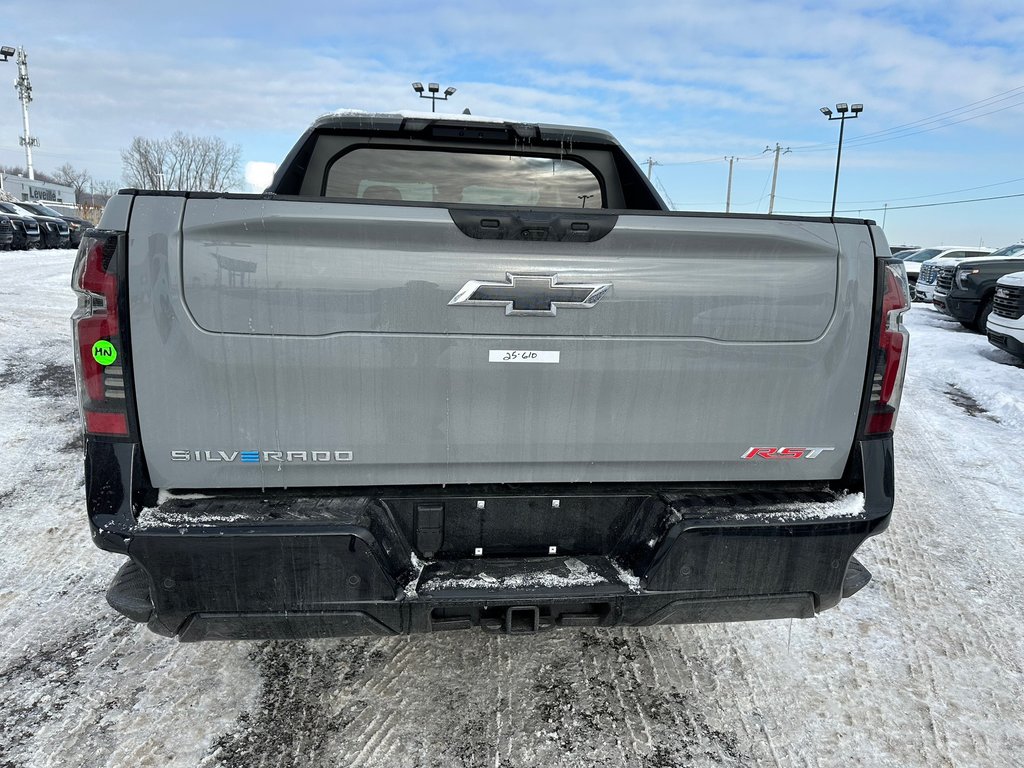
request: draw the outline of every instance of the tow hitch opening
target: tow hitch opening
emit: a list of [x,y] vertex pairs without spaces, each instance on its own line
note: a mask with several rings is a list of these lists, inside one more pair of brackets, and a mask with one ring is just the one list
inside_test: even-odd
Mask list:
[[539,607],[533,606],[514,606],[507,610],[504,629],[507,634],[525,634],[538,632],[541,628],[541,620]]

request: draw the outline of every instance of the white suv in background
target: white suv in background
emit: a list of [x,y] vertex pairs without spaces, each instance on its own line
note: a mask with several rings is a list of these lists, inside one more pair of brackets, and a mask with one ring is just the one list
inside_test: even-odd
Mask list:
[[[925,255],[921,255],[923,251],[920,249],[913,249],[893,255],[903,260],[912,297],[914,293],[922,262],[927,260],[932,257]],[[931,249],[922,249],[928,251]]]
[[1024,361],[1024,271],[1005,275],[998,280],[993,300],[993,309],[987,321],[986,330],[989,342]]
[[915,256],[915,260],[924,256],[916,284],[914,299],[931,303],[935,288],[936,279],[941,268],[947,266],[954,266],[965,259],[972,258],[985,257],[994,252],[991,248],[956,246],[952,247],[922,248]]

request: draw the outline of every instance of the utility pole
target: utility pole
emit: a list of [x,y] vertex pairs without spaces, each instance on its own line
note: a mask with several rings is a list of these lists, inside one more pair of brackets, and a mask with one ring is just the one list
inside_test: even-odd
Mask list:
[[738,158],[732,156],[723,158],[729,162],[728,184],[727,187],[726,213],[730,212],[731,202],[731,189],[733,177],[733,167]]
[[[792,151],[788,147],[783,150],[777,142],[774,151],[775,155],[769,208],[768,213],[773,214],[775,196],[780,154],[790,153]],[[764,152],[768,152],[773,151],[771,147],[767,146]]]
[[651,157],[647,157],[649,158],[645,161],[647,165],[647,177],[649,180],[652,178],[653,168],[656,165],[661,165]]
[[15,87],[19,94],[22,106],[22,110],[24,134],[20,138],[20,143],[25,147],[28,178],[34,180],[34,171],[31,148],[39,144],[38,139],[31,136],[29,126],[28,104],[32,101],[32,87],[28,76],[27,57],[24,47],[18,47],[17,54],[18,78],[15,83]]
[[884,230],[886,218],[887,212],[887,203],[885,203],[883,207],[883,218],[882,227]]

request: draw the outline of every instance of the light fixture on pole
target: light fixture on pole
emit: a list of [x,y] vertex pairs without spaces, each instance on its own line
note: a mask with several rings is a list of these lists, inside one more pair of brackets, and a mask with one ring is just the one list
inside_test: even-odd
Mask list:
[[840,120],[840,130],[834,183],[831,216],[835,217],[835,213],[841,157],[845,120],[857,118],[863,110],[863,104],[836,103],[836,109],[837,115],[833,115],[832,110],[827,107],[820,108],[821,113],[829,120]]
[[[13,47],[7,46],[2,46],[0,49],[0,61],[8,61],[10,56],[15,55],[16,51]],[[0,172],[0,191],[4,190],[3,181],[3,174]]]
[[429,98],[432,102],[432,112],[436,112],[436,100],[447,101],[449,97],[455,93],[457,89],[453,87],[446,88],[443,96],[437,96],[441,86],[437,83],[428,83],[427,89],[430,93],[424,93],[424,85],[420,82],[416,82],[412,83],[413,90],[422,98]]

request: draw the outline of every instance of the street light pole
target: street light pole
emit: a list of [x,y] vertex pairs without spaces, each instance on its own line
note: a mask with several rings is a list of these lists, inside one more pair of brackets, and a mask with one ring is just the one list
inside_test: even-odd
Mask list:
[[834,219],[836,205],[838,185],[845,120],[857,118],[863,110],[863,104],[854,104],[850,106],[846,103],[836,103],[836,110],[839,115],[833,115],[832,111],[827,107],[820,108],[821,113],[829,120],[840,120],[840,133],[838,146],[831,214]]
[[413,82],[412,87],[416,93],[418,93],[420,98],[429,98],[432,102],[432,112],[436,112],[436,100],[447,101],[449,97],[455,93],[457,89],[453,87],[446,88],[443,96],[436,95],[440,89],[439,83],[428,83],[427,89],[430,93],[425,95],[423,83],[417,82]]

